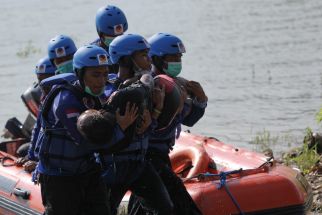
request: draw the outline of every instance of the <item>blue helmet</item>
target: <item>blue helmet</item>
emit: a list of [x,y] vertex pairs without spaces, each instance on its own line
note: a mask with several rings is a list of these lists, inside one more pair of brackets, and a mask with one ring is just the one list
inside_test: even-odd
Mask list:
[[109,47],[109,53],[111,61],[113,64],[117,64],[119,60],[122,56],[128,56],[132,54],[136,51],[144,50],[145,49],[149,49],[150,47],[149,43],[145,40],[145,38],[139,35],[133,34],[125,34],[115,38],[111,43]]
[[123,34],[123,32],[127,31],[128,27],[127,19],[126,19],[125,15],[121,9],[115,6],[109,5],[110,6],[102,7],[97,11],[96,16],[96,26],[98,34],[103,33],[110,36],[115,36]]
[[107,66],[109,65],[108,61],[109,57],[107,52],[102,48],[95,45],[87,45],[78,49],[74,55],[73,60],[73,65],[74,71],[83,69],[85,67],[92,67]]
[[65,35],[58,35],[50,40],[48,46],[48,55],[50,60],[63,57],[70,55],[72,55],[76,52],[77,48],[76,48],[75,44],[71,38]]
[[39,74],[55,74],[56,68],[49,59],[48,57],[43,57],[45,58],[40,59],[37,64],[35,69],[35,73],[38,75]]
[[149,53],[150,56],[163,56],[168,54],[172,54],[185,53],[186,51],[184,45],[181,40],[177,37],[173,35],[165,33],[157,33],[149,38],[148,41],[151,46]]

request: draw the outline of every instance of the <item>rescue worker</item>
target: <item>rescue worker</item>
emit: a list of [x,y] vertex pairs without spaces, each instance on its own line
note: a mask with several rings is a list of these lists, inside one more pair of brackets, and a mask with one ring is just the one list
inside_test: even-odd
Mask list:
[[124,85],[129,85],[140,79],[143,74],[151,74],[151,60],[148,54],[149,48],[150,46],[146,40],[142,36],[134,34],[126,34],[116,38],[115,41],[113,40],[110,46],[109,52],[111,61],[114,65],[116,63],[120,66],[117,74],[119,82]]
[[[26,143],[20,146],[17,151],[17,154],[21,156],[23,158],[19,158],[16,162],[18,166],[23,165],[24,169],[28,172],[32,172],[35,168],[37,163],[37,160],[33,153],[34,149],[35,141],[37,140],[38,134],[40,127],[40,122],[39,113],[32,132],[31,139],[30,143]],[[51,62],[48,57],[44,57],[39,60],[37,64],[35,69],[35,73],[37,77],[38,85],[39,85],[41,81],[47,78],[51,77],[55,75],[56,68]],[[42,93],[40,100],[40,105],[45,97],[44,93]],[[26,157],[24,156],[29,155]]]
[[116,6],[110,5],[107,6],[99,8],[96,14],[96,27],[99,38],[94,42],[97,45],[103,48],[108,51],[108,48],[113,39],[127,31],[128,27],[128,25],[126,17],[124,13],[121,9]]
[[[145,101],[140,104],[146,104],[142,107],[141,114],[138,118],[142,120],[135,129],[133,136],[127,135],[124,141],[119,142],[111,153],[104,156],[107,169],[104,173],[107,185],[111,190],[111,196],[110,201],[113,214],[116,214],[118,206],[127,190],[130,190],[137,195],[145,199],[157,214],[172,214],[173,210],[173,205],[165,188],[160,178],[150,163],[145,160],[145,153],[148,146],[148,134],[155,125],[158,114],[154,112],[148,107],[152,105],[151,99],[148,99],[149,96],[145,96]],[[118,96],[126,93],[127,87],[134,86],[130,84],[136,81],[141,77],[143,71],[148,71],[151,67],[151,62],[148,53],[150,46],[142,36],[133,34],[127,34],[118,37],[112,41],[109,47],[110,58],[113,64],[119,64],[118,78],[127,84],[120,84],[121,89],[113,94],[109,100],[109,105],[112,105],[113,109],[120,108],[117,101],[122,101]],[[159,94],[155,94],[153,100],[153,105],[155,109],[161,110],[163,106],[164,93],[164,89],[159,89]]]
[[[109,46],[113,39],[127,31],[128,27],[128,23],[126,17],[124,13],[119,7],[112,5],[108,5],[98,9],[95,20],[96,24],[96,28],[99,38],[95,40],[92,44],[95,44],[103,48],[108,52]],[[118,69],[118,65],[117,64],[109,65],[110,75],[112,75],[112,73],[117,73]]]
[[73,56],[77,49],[73,40],[69,37],[65,35],[57,35],[49,41],[48,48],[48,54],[49,58],[56,67],[57,67],[56,74],[69,73],[73,73]]
[[[181,40],[177,37],[173,35],[164,33],[158,33],[149,38],[148,41],[151,46],[149,55],[152,57],[154,75],[165,74],[177,80],[178,84],[182,85],[183,96],[188,93],[190,102],[186,102],[181,111],[166,129],[156,129],[150,133],[149,140],[149,147],[147,151],[146,159],[149,160],[157,171],[168,190],[175,209],[175,214],[183,214],[187,215],[192,214],[202,214],[187,191],[182,181],[172,170],[169,154],[175,142],[175,139],[179,137],[181,123],[188,126],[193,126],[204,114],[207,103],[207,97],[199,83],[192,81],[186,81],[178,79],[182,66],[182,55],[185,51],[185,48]],[[130,199],[129,208],[129,214],[142,214],[148,208],[144,201],[132,195]],[[181,99],[186,100],[186,96]]]
[[[58,85],[52,88],[50,92],[45,99],[42,110],[42,116],[41,131],[36,144],[39,146],[39,163],[36,170],[39,174],[39,180],[41,187],[42,200],[45,208],[45,214],[110,214],[108,202],[108,194],[106,186],[101,177],[101,169],[95,158],[93,151],[93,146],[78,133],[76,122],[79,115],[87,109],[99,109],[101,106],[98,98],[104,89],[107,77],[108,69],[108,55],[105,50],[93,45],[82,47],[76,52],[73,61],[74,70],[78,78],[76,82],[70,84]],[[106,130],[106,135],[123,134],[116,126],[116,130],[110,129]],[[65,56],[69,56],[70,47],[60,46],[64,48]],[[60,35],[59,39],[66,41]],[[125,121],[130,121],[125,116]],[[56,51],[53,52],[57,55]]]
[[41,81],[47,78],[51,77],[55,75],[56,68],[52,63],[47,56],[45,57],[40,59],[36,66],[35,71],[36,76],[37,76],[38,83],[39,85]]

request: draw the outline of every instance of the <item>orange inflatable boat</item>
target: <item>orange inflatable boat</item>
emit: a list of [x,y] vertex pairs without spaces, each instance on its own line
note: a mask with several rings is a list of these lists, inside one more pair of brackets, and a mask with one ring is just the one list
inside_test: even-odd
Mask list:
[[[181,176],[187,189],[204,215],[256,214],[257,215],[295,215],[306,214],[310,209],[313,197],[311,187],[301,173],[291,168],[278,163],[262,154],[253,152],[222,143],[214,138],[193,135],[188,133],[182,132],[170,156],[174,171]],[[128,199],[127,195],[123,200],[123,205],[126,205]]]
[[[175,172],[182,177],[189,192],[201,210],[204,215],[253,214],[304,214],[310,209],[312,202],[312,193],[311,188],[304,177],[297,171],[283,165],[277,163],[273,160],[261,154],[238,148],[225,144],[213,138],[193,135],[183,132],[177,142],[175,147],[171,154],[171,159]],[[0,170],[0,214],[42,214],[43,208],[41,200],[40,187],[31,183],[31,175],[25,172],[22,168],[14,166],[15,157],[6,153],[0,151],[0,157],[1,161]],[[127,203],[129,194],[123,200],[122,205]]]

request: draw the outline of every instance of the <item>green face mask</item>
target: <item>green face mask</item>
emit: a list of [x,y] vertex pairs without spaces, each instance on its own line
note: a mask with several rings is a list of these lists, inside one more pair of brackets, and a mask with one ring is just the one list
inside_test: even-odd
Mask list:
[[58,65],[57,64],[57,69],[55,73],[58,74],[68,73],[72,73],[73,71],[73,62],[74,61],[71,60],[67,61]]
[[108,37],[104,36],[104,38],[103,43],[108,47],[112,41],[113,41],[114,37]]
[[97,94],[93,93],[89,87],[87,86],[85,86],[85,92],[95,97],[101,96],[104,92],[104,87],[99,94]]
[[164,70],[166,73],[167,74],[172,77],[176,77],[178,76],[182,69],[182,63],[180,62],[167,62],[167,69],[164,69]]

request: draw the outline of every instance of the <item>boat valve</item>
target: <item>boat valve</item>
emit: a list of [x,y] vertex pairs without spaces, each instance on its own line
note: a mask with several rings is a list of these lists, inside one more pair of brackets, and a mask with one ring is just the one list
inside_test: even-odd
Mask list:
[[19,196],[23,198],[24,199],[29,199],[30,195],[30,192],[28,190],[24,190],[20,188],[14,188],[14,189],[13,193],[17,196]]

